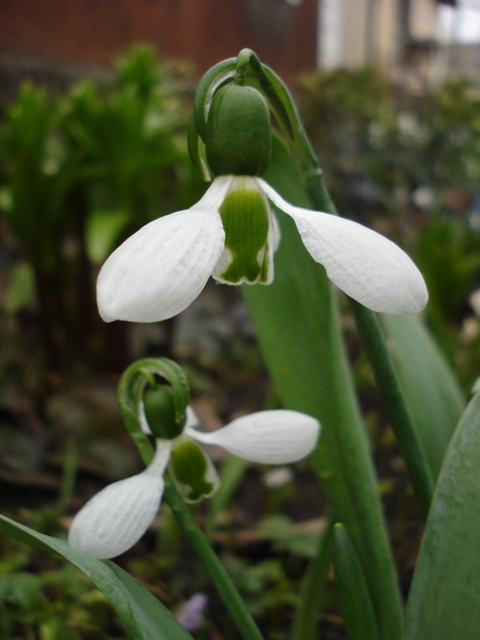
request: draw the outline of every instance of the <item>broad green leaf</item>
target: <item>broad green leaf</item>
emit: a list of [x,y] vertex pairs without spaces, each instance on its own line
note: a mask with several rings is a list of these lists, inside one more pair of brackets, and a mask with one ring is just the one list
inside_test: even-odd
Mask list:
[[407,605],[404,640],[421,640],[425,639],[446,640],[478,640],[480,626],[480,393],[477,393],[469,404],[456,429],[445,455],[425,529]]
[[465,401],[457,382],[435,342],[420,318],[414,315],[404,316],[384,316],[381,321],[386,329],[393,358],[411,416],[428,465],[434,478],[437,477],[442,460],[455,427],[465,407]]
[[108,599],[116,610],[131,640],[192,640],[192,636],[183,628],[172,613],[166,608],[146,589],[137,582],[133,577],[111,561],[99,561],[73,550],[65,541],[39,533],[4,516],[0,516],[0,533],[19,542],[41,550],[56,553],[70,562],[86,575]]
[[378,640],[378,633],[373,612],[372,606],[363,573],[357,556],[344,526],[338,523],[334,528],[333,566],[336,579],[337,595],[345,627],[347,631],[349,640]]
[[[372,467],[343,346],[336,303],[324,268],[313,261],[302,244],[293,221],[279,212],[278,217],[282,234],[281,245],[274,258],[275,275],[273,283],[267,287],[242,287],[256,330],[262,351],[279,396],[285,406],[315,416],[322,424],[322,433],[318,447],[309,458],[327,493],[336,517],[345,524],[361,562],[383,638],[392,640],[401,636],[400,599]],[[272,161],[265,179],[289,201],[300,206],[308,206],[294,163],[283,145],[274,138]]]

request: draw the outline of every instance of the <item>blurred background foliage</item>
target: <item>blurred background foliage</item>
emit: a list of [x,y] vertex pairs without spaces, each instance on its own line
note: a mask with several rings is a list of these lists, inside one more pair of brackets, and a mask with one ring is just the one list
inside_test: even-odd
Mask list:
[[67,94],[53,94],[44,87],[27,84],[21,87],[16,101],[5,110],[0,139],[0,209],[12,237],[6,239],[10,257],[3,294],[3,314],[16,314],[26,309],[35,301],[37,318],[41,326],[45,368],[62,372],[82,363],[98,363],[108,357],[109,349],[103,349],[101,324],[96,311],[94,285],[97,269],[114,247],[139,227],[160,216],[189,205],[203,187],[189,163],[185,140],[190,108],[187,89],[191,86],[191,69],[185,66],[158,62],[154,49],[138,46],[117,63],[115,73],[100,82],[87,79],[71,87]]
[[[105,257],[125,238],[151,219],[192,206],[206,189],[188,160],[186,133],[195,85],[193,69],[182,63],[160,60],[152,48],[137,46],[118,62],[111,73],[79,82],[60,94],[35,84],[22,85],[14,102],[4,108],[0,118],[0,378],[0,483],[0,510],[48,534],[65,530],[72,513],[105,482],[133,473],[140,464],[119,419],[114,389],[120,373],[135,356],[168,355],[180,360],[189,378],[196,409],[205,424],[215,428],[238,413],[276,404],[238,288],[209,286],[182,316],[158,325],[103,324],[97,315],[94,280]],[[412,95],[367,69],[321,73],[299,79],[295,94],[309,135],[318,154],[333,197],[343,215],[365,223],[395,239],[414,257],[426,279],[431,296],[425,317],[467,393],[479,374],[480,338],[480,254],[480,92],[468,80],[457,78],[430,94]],[[305,462],[275,479],[260,467],[246,469],[219,457],[227,494],[198,509],[210,536],[244,596],[272,639],[285,637],[286,619],[297,601],[300,581],[322,525],[323,498]],[[124,637],[109,605],[85,579],[59,561],[48,559],[2,538],[0,576],[0,638],[39,638],[43,640]],[[348,312],[344,309],[346,335],[380,476],[379,488],[395,521],[390,523],[403,588],[407,588],[417,546],[418,516],[394,442],[376,402],[370,369],[359,349]],[[170,606],[201,590],[206,591],[214,610],[219,600],[193,559],[169,510],[163,507],[158,540],[155,529],[121,562]],[[212,620],[195,637],[236,638],[225,613]],[[328,618],[332,637],[341,637],[341,619],[333,613]]]
[[[446,355],[451,359],[457,357],[466,335],[459,336],[459,327],[468,315],[476,321],[476,310],[468,305],[469,296],[480,284],[480,91],[470,80],[456,76],[432,93],[412,94],[384,79],[372,70],[365,68],[348,71],[343,69],[302,78],[299,83],[299,99],[306,129],[318,154],[332,196],[343,215],[375,227],[395,239],[412,255],[427,281],[430,296],[426,317]],[[479,373],[471,369],[459,371],[462,380],[468,387]],[[475,346],[475,362],[479,355],[477,342]]]

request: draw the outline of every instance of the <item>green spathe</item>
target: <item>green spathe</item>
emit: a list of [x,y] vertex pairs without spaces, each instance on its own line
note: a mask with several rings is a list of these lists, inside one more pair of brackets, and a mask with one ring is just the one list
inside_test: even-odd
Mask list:
[[264,98],[257,90],[251,87],[229,85],[219,89],[214,95],[208,116],[205,145],[208,164],[215,175],[233,175],[262,176],[269,164],[271,153],[271,128],[269,110]]
[[205,497],[211,496],[218,487],[218,479],[215,472],[212,476],[211,470],[211,463],[200,446],[192,440],[186,438],[172,449],[169,467],[173,480],[184,500],[188,502],[196,502]]
[[265,284],[269,282],[269,264],[270,260],[268,242],[270,210],[268,202],[263,193],[255,182],[247,177],[237,177],[233,183],[219,210],[225,234],[225,245],[224,252],[217,266],[217,275],[223,282],[234,284],[246,283],[250,284],[259,283]]

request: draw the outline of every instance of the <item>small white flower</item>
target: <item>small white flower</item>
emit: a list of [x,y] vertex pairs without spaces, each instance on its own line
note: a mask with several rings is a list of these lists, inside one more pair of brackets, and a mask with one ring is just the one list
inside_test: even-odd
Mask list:
[[210,276],[226,284],[257,283],[269,284],[273,278],[273,255],[279,240],[278,228],[268,201],[293,218],[304,245],[314,260],[324,266],[330,280],[348,295],[374,311],[395,314],[416,313],[423,309],[429,297],[422,275],[408,256],[395,244],[379,234],[357,223],[337,216],[296,207],[288,203],[261,178],[231,175],[216,177],[202,199],[190,209],[162,217],[146,225],[128,239],[110,256],[101,269],[97,284],[97,298],[100,314],[105,321],[122,320],[137,322],[153,322],[173,317],[185,309],[201,292]]
[[[213,494],[219,486],[219,478],[209,457],[195,442],[221,446],[229,452],[253,462],[272,464],[284,464],[297,461],[307,456],[316,445],[320,428],[317,420],[305,414],[289,410],[276,410],[259,412],[238,418],[226,426],[214,432],[204,433],[197,430],[198,420],[192,409],[188,406],[186,423],[181,435],[173,440],[157,439],[154,459],[144,471],[134,476],[109,485],[93,497],[76,515],[71,526],[68,539],[71,547],[92,557],[100,559],[112,558],[126,551],[140,539],[154,519],[159,508],[164,488],[163,474],[168,464],[172,478],[184,499],[191,502]],[[200,469],[191,465],[193,451],[195,464],[200,463]],[[185,448],[189,449],[185,458]]]

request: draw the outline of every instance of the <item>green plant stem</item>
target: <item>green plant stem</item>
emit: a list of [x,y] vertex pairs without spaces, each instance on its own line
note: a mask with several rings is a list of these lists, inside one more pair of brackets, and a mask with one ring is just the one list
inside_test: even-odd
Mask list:
[[165,484],[164,497],[180,524],[190,543],[203,564],[244,640],[263,640],[262,636],[242,599],[219,559],[212,549],[207,539],[197,524],[189,508],[184,502],[169,477],[165,475]]
[[426,520],[433,494],[434,483],[409,412],[395,371],[376,317],[373,312],[349,297],[350,307],[354,316],[357,328],[367,355],[372,366],[377,384],[388,412],[391,425],[394,431],[404,459],[413,488],[422,512],[422,517]]

